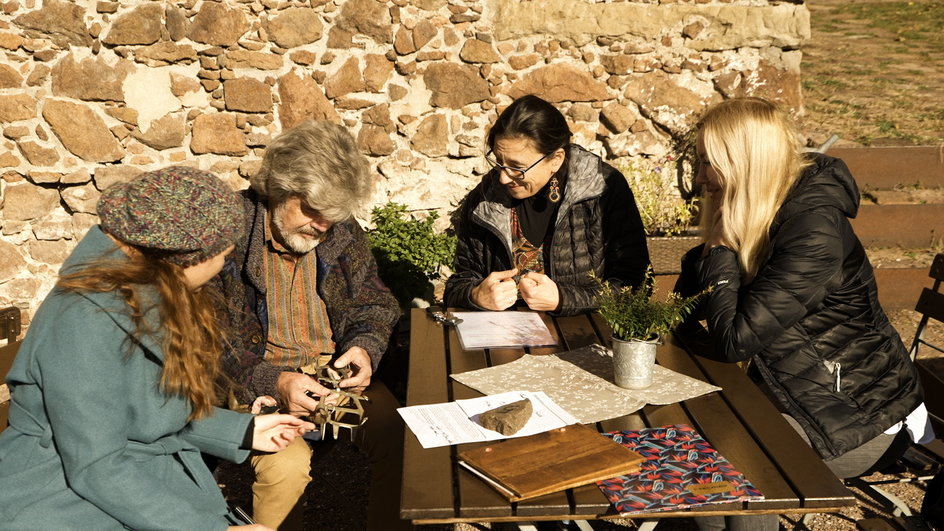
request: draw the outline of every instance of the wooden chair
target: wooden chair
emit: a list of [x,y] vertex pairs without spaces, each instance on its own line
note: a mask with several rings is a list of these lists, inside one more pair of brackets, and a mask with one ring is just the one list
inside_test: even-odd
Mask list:
[[848,479],[846,483],[859,489],[888,509],[895,516],[912,517],[910,509],[899,499],[878,485],[919,481],[928,482],[944,465],[944,442],[940,438],[944,433],[944,380],[929,367],[926,360],[918,359],[919,350],[926,347],[944,353],[944,344],[932,344],[925,336],[926,329],[931,319],[944,324],[944,293],[941,288],[944,277],[944,252],[936,255],[930,268],[929,275],[933,280],[933,287],[924,288],[918,299],[915,309],[921,316],[910,351],[910,356],[915,362],[921,382],[925,392],[925,403],[937,438],[928,444],[922,445],[912,444],[899,461],[903,471],[908,471],[909,475],[887,480],[875,481],[858,478]]
[[0,348],[0,431],[6,428],[9,408],[9,392],[7,387],[4,383],[6,376],[10,369],[21,342],[17,340],[21,330],[20,310],[14,307],[0,309],[0,340],[6,340],[6,344]]

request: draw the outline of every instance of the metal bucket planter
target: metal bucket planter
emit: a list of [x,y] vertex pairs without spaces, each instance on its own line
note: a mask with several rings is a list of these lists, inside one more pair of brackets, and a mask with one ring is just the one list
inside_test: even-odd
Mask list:
[[651,385],[653,368],[660,339],[660,337],[647,341],[633,340],[625,341],[612,337],[612,346],[615,382],[618,386],[628,389],[643,389]]

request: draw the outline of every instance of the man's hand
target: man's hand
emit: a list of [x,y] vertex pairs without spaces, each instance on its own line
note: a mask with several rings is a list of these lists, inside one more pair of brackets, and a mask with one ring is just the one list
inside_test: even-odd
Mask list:
[[277,406],[278,402],[272,397],[267,395],[263,395],[256,398],[250,407],[250,412],[253,414],[260,414],[263,408],[268,407]]
[[[316,409],[318,402],[317,397],[329,395],[331,391],[322,385],[314,378],[306,374],[288,371],[279,374],[277,385],[278,395],[286,411],[293,415],[301,416],[309,414]],[[308,392],[312,393],[315,397],[308,396]]]
[[279,414],[269,414],[265,415],[257,415],[255,419],[252,443],[252,448],[259,451],[270,452],[276,452],[285,448],[297,437],[307,432],[315,429],[314,424],[297,418],[291,415]]
[[556,283],[549,277],[543,274],[535,272],[530,272],[520,278],[518,285],[522,298],[531,309],[538,311],[551,311],[556,310],[560,302],[560,294]]
[[370,356],[363,348],[355,346],[349,349],[331,364],[336,368],[341,368],[345,366],[350,366],[352,373],[350,377],[340,381],[339,386],[348,390],[355,391],[363,391],[369,386],[372,374],[372,368]]
[[517,287],[513,277],[519,273],[517,269],[502,271],[495,271],[490,274],[471,290],[470,297],[473,303],[485,309],[497,311],[504,310],[514,305],[517,299]]

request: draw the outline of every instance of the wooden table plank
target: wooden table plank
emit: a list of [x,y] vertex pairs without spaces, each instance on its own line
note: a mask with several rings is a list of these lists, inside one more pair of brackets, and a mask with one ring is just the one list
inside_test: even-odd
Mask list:
[[[563,350],[572,350],[593,344],[599,344],[600,340],[591,318],[586,314],[574,316],[556,318],[556,324],[561,332]],[[577,514],[588,515],[616,515],[615,510],[596,484],[592,484],[571,490],[570,497],[573,503],[573,509]]]
[[568,350],[572,350],[600,342],[597,333],[589,316],[585,314],[567,317],[561,317],[556,319],[556,325],[560,329],[563,340],[562,351]]
[[[482,480],[458,465],[454,459],[451,467],[458,489],[458,503],[456,516],[464,518],[480,518],[509,516],[513,515],[511,505],[499,494]],[[488,353],[484,350],[462,350],[456,329],[452,328],[448,332],[449,351],[448,356],[450,373],[455,374],[488,367]],[[452,400],[470,399],[484,396],[479,392],[449,378],[449,384],[452,391]],[[488,443],[471,443],[454,446],[454,457],[461,451],[479,447]]]
[[[723,394],[735,413],[752,432],[754,438],[777,465],[780,473],[797,493],[804,507],[815,508],[832,508],[856,504],[854,497],[832,473],[824,474],[823,467],[810,465],[821,460],[817,453],[794,432],[783,434],[781,428],[781,414],[756,385],[744,385],[740,374],[730,370],[733,365],[693,356],[693,361],[718,385],[724,388]],[[710,348],[707,344],[689,343],[689,349]]]
[[[730,364],[726,368],[731,374],[742,377],[736,386],[724,387],[722,393],[712,393],[685,402],[684,406],[694,422],[694,426],[711,444],[719,452],[763,492],[766,500],[749,503],[751,508],[789,509],[796,499],[796,492],[782,477],[778,468],[760,448],[750,432],[739,422],[733,422],[736,418],[723,397],[723,393],[736,393],[740,388],[752,386],[736,365]],[[660,364],[674,370],[713,383],[717,383],[702,373],[689,355],[673,342],[660,346],[658,358]],[[797,436],[784,421],[781,437]]]
[[[408,519],[451,517],[454,513],[454,507],[451,447],[424,449],[410,430],[405,430],[404,472],[401,506],[401,518]],[[408,379],[407,405],[421,405],[445,402],[449,400],[447,381],[443,376],[446,372],[446,359],[444,333],[443,329],[426,316],[422,310],[414,309],[411,313],[411,343]]]
[[[538,516],[550,514],[567,514],[572,512],[571,504],[566,491],[562,491],[519,502],[515,506],[515,514],[521,516]],[[541,347],[535,347],[527,349],[530,355],[547,355],[556,353],[564,350],[564,340],[559,331],[554,318],[542,312],[540,316],[554,338],[557,342],[557,346]]]

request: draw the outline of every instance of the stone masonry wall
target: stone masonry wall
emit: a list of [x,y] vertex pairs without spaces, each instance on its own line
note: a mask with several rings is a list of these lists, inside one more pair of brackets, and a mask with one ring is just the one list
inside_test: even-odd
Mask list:
[[642,2],[577,0],[308,0],[63,1],[55,0],[0,0],[0,306],[16,305],[31,314],[54,282],[59,265],[96,219],[94,206],[101,191],[144,170],[185,163],[215,172],[237,188],[244,188],[271,136],[307,118],[330,120],[348,126],[372,161],[377,181],[374,205],[395,199],[415,210],[450,212],[486,169],[481,156],[485,131],[500,110],[517,96],[534,93],[558,105],[572,123],[577,142],[616,163],[634,157],[660,157],[706,105],[734,95],[756,94],[780,101],[798,113],[802,108],[799,83],[800,46],[809,36],[809,15],[805,5],[761,0],[646,0]]

